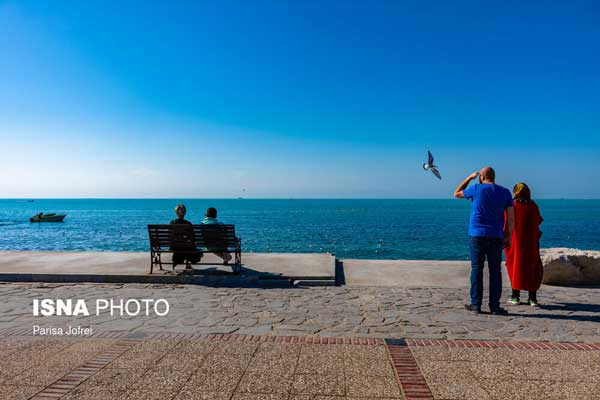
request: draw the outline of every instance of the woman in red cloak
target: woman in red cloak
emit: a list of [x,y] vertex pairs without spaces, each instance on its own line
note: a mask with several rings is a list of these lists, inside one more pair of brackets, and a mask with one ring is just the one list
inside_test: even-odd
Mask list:
[[508,303],[516,305],[520,303],[520,290],[527,290],[529,294],[528,305],[539,307],[536,294],[541,284],[543,273],[543,269],[539,249],[539,241],[541,234],[539,227],[543,220],[540,214],[538,206],[531,198],[531,191],[525,183],[518,183],[513,189],[515,221],[510,248],[505,248],[506,264],[512,287],[512,295]]

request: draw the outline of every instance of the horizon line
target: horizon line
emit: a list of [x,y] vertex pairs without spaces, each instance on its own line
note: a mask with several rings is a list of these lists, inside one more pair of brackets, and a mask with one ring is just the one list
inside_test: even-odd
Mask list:
[[[34,200],[455,200],[455,197],[0,197],[0,200],[21,200],[25,201]],[[600,200],[600,198],[590,197],[538,197],[537,200]]]

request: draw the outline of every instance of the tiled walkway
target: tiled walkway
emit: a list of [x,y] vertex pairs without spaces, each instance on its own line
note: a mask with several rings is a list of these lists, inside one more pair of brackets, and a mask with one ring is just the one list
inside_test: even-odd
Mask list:
[[241,399],[291,400],[390,399],[600,399],[600,345],[512,342],[356,339],[295,337],[215,335],[199,339],[137,340],[95,339],[58,339],[22,337],[8,337],[0,340],[0,391],[2,399]]
[[[35,324],[49,327],[90,326],[96,335],[106,335],[110,332],[120,332],[122,337],[141,338],[158,333],[190,334],[233,333],[248,335],[318,336],[343,336],[381,338],[399,338],[506,340],[600,342],[600,288],[571,288],[543,287],[539,294],[544,308],[534,308],[524,305],[508,307],[510,316],[476,315],[466,312],[463,306],[468,297],[468,289],[381,287],[277,287],[261,288],[211,287],[191,285],[142,285],[40,284],[0,284],[0,331],[12,328],[30,332]],[[99,299],[167,299],[171,307],[168,315],[130,318],[110,316],[105,312],[97,316],[92,308],[87,318],[63,316],[38,317],[32,316],[32,302],[34,298],[64,299],[68,298],[85,299],[91,307]]]

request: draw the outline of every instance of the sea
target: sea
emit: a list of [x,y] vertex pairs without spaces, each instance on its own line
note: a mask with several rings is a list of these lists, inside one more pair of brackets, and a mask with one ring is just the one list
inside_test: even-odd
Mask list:
[[[36,199],[0,199],[0,250],[87,251],[149,251],[147,224],[167,223],[175,217],[173,209],[179,203],[185,204],[188,211],[186,218],[194,223],[200,223],[207,207],[217,207],[220,222],[235,224],[237,234],[242,240],[242,252],[303,252],[334,253],[340,258],[383,259],[468,260],[468,226],[470,202],[465,200],[354,199]],[[600,250],[600,200],[555,200],[546,199],[537,201],[544,219],[541,247],[565,247]],[[30,223],[29,218],[39,212],[68,214],[63,223]]]

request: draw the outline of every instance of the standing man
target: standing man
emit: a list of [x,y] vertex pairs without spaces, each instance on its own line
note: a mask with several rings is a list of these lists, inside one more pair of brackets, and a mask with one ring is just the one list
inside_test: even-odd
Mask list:
[[[489,307],[492,314],[497,315],[508,315],[507,311],[499,306],[502,292],[502,278],[501,271],[502,251],[503,247],[510,247],[514,221],[514,212],[512,195],[509,190],[495,183],[495,171],[490,167],[485,167],[479,172],[475,172],[467,177],[456,189],[453,195],[457,198],[465,198],[473,201],[469,228],[470,244],[471,274],[470,304],[465,305],[465,309],[480,314],[483,297],[483,273],[484,263],[487,257],[489,272]],[[470,182],[479,176],[479,183],[467,188]],[[505,210],[507,215],[506,230],[504,230],[504,214]]]

